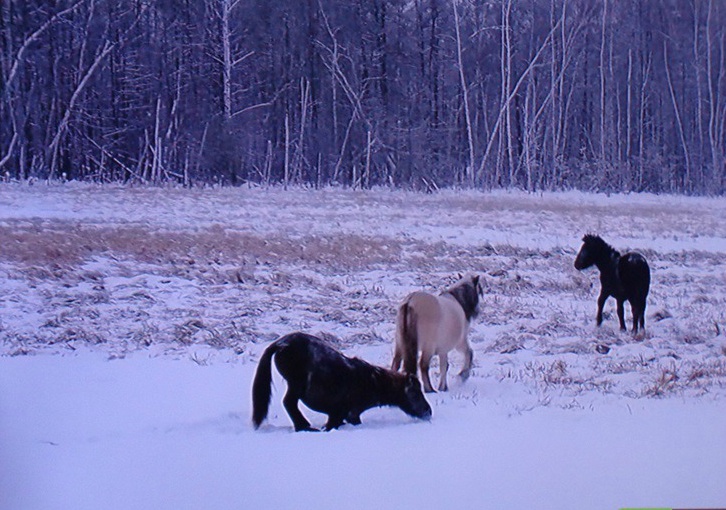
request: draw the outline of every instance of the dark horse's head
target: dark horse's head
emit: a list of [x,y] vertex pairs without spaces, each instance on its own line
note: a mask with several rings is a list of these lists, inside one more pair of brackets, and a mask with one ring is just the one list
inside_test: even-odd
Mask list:
[[578,270],[582,270],[596,264],[604,258],[610,256],[613,250],[603,239],[596,235],[588,234],[583,237],[583,244],[574,262],[574,267]]
[[420,382],[416,376],[412,374],[399,374],[397,373],[393,375],[398,379],[398,385],[400,390],[396,404],[407,414],[420,419],[429,420],[432,415],[432,410],[423,393]]

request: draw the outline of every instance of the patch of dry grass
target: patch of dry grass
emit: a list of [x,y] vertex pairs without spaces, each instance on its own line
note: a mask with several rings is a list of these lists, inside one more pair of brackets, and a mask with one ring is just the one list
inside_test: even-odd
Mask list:
[[0,226],[0,260],[36,266],[34,277],[61,277],[65,266],[75,266],[95,256],[107,256],[117,258],[128,258],[147,263],[196,266],[214,264],[243,264],[249,261],[257,263],[283,263],[356,269],[397,262],[401,257],[401,246],[398,242],[350,234],[340,234],[330,238],[315,236],[302,236],[298,238],[275,236],[267,237],[246,232],[227,230],[217,226],[204,231],[190,231],[178,232],[154,230],[138,226],[92,227],[57,221],[37,223],[19,222],[12,226]]

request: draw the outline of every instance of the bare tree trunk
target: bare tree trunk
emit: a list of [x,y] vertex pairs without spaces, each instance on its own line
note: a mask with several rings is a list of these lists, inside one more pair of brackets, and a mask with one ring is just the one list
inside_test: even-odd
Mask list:
[[694,2],[693,45],[693,63],[696,92],[695,118],[698,141],[698,159],[699,165],[703,165],[704,134],[703,123],[703,87],[701,73],[701,63],[702,59],[701,50],[699,43],[699,38],[700,16],[698,8],[698,2]]
[[638,132],[638,190],[642,190],[644,183],[645,145],[646,113],[646,109],[649,103],[649,97],[647,93],[651,67],[652,63],[652,56],[649,54],[642,70],[642,80],[640,90],[640,102]]
[[616,75],[614,67],[614,59],[613,55],[614,51],[614,47],[613,37],[609,39],[608,66],[610,79],[613,84],[614,109],[614,126],[611,125],[609,130],[613,140],[614,146],[610,150],[615,153],[611,156],[618,163],[618,167],[621,180],[625,178],[628,174],[622,169],[623,153],[623,121],[622,117],[623,113],[622,101],[620,92],[621,82]]
[[302,179],[302,164],[304,157],[304,144],[310,96],[310,82],[304,78],[301,78],[300,83],[300,122],[299,133],[292,173],[295,179]]
[[268,140],[267,143],[267,149],[266,156],[263,173],[263,181],[266,186],[269,186],[271,180],[273,159],[272,142]]
[[626,94],[626,145],[625,156],[626,160],[629,165],[632,154],[632,88],[632,75],[633,67],[632,50],[629,48],[628,53],[627,91]]
[[221,0],[222,59],[223,67],[223,112],[225,120],[228,121],[232,118],[232,96],[231,85],[232,61],[231,41],[230,20],[231,11],[237,3],[237,0]]
[[365,168],[363,178],[363,186],[368,189],[370,185],[370,173],[371,151],[373,143],[372,140],[371,132],[369,129],[367,132],[367,142],[366,151]]
[[150,146],[150,150],[152,154],[151,174],[150,179],[152,183],[157,184],[161,181],[160,176],[161,161],[163,148],[161,140],[160,131],[161,103],[161,98],[159,95],[156,102],[156,113],[155,117],[153,141]]
[[502,98],[507,98],[505,101],[505,117],[506,143],[506,151],[509,176],[507,185],[511,186],[513,182],[514,163],[513,146],[511,110],[511,102],[508,98],[511,89],[512,77],[512,69],[513,65],[512,60],[511,19],[512,0],[507,0],[506,5],[506,13],[504,20],[503,28],[505,36],[506,62],[506,74],[505,81],[506,93]]
[[290,175],[289,155],[290,143],[289,120],[289,116],[286,111],[284,125],[284,174],[283,187],[286,191],[289,183]]
[[604,0],[602,9],[601,32],[600,59],[600,155],[603,163],[607,160],[606,149],[606,135],[605,131],[606,115],[606,101],[605,58],[606,36],[606,25],[608,1]]
[[346,150],[349,138],[350,132],[354,123],[357,118],[354,111],[347,126],[343,141],[342,140],[340,151],[334,168],[333,177],[333,182],[337,182],[344,155]]
[[[554,42],[557,39],[553,38],[553,44],[551,45],[552,53],[550,65],[550,91],[551,95],[550,106],[550,127],[549,134],[550,152],[549,159],[553,174],[556,173],[556,168],[558,164],[558,132],[560,124],[558,116],[558,107],[561,103],[561,90],[558,86],[558,82],[556,78],[558,74],[558,65],[562,65],[559,57],[557,54],[557,48]],[[555,5],[555,0],[551,0],[550,5],[550,29],[554,28],[556,22]],[[564,57],[564,36],[560,40],[560,51]]]
[[689,190],[691,185],[690,166],[690,160],[689,153],[680,112],[677,102],[673,85],[670,72],[667,41],[663,41],[664,64],[668,86],[672,103],[682,149],[684,154],[685,168],[685,172],[684,185],[686,190]]
[[[532,114],[536,109],[536,88],[534,82],[530,74],[525,95],[525,102],[523,110],[522,130],[523,132],[523,153],[520,159],[523,162],[517,165],[518,169],[523,165],[525,169],[527,177],[527,190],[531,192],[533,187],[532,172],[533,146],[536,135],[537,116]],[[516,172],[515,174],[515,183],[516,181]]]
[[717,163],[718,170],[716,174],[718,179],[718,189],[714,191],[722,195],[726,189],[726,162],[724,156],[724,143],[726,143],[726,105],[723,104],[723,96],[722,92],[724,80],[724,70],[726,70],[726,33],[721,32],[720,47],[721,60],[719,66],[717,104],[718,104],[715,139],[718,140]]
[[[710,107],[709,112],[709,122],[708,126],[712,165],[713,176],[719,193],[723,191],[724,161],[724,156],[722,150],[722,138],[718,137],[722,130],[719,129],[719,121],[718,117],[723,115],[721,111],[721,81],[723,70],[723,58],[719,69],[717,74],[714,70],[714,44],[712,38],[713,0],[709,0],[706,27],[707,57],[707,72],[709,103]],[[723,57],[723,43],[721,51]],[[715,80],[716,86],[713,85]]]
[[221,58],[215,57],[216,60],[222,64],[222,84],[223,114],[225,121],[229,121],[232,117],[261,106],[267,106],[269,103],[262,103],[248,107],[236,112],[234,111],[233,78],[232,73],[237,66],[256,53],[254,51],[250,51],[239,57],[235,54],[233,46],[234,46],[231,16],[234,10],[239,4],[240,0],[216,0],[220,2],[219,9],[219,16],[221,24]]
[[474,177],[475,153],[472,126],[469,102],[468,96],[469,96],[467,83],[465,77],[463,60],[462,55],[462,48],[459,17],[458,12],[458,0],[452,0],[455,19],[456,42],[457,48],[457,55],[460,83],[462,92],[469,153],[469,161],[466,172],[467,180],[469,186],[474,186]]

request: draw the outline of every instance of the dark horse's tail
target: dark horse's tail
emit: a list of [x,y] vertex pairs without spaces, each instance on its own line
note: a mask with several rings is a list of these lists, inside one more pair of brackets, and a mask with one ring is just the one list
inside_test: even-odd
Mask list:
[[259,427],[266,417],[268,412],[271,395],[271,369],[272,357],[278,350],[280,346],[278,340],[266,348],[261,357],[259,362],[252,386],[252,396],[253,408],[252,419],[255,430]]
[[401,305],[399,311],[400,317],[398,323],[399,330],[398,332],[401,345],[399,347],[402,351],[404,372],[411,374],[416,375],[417,371],[418,337],[416,325],[415,311],[410,305],[408,300]]

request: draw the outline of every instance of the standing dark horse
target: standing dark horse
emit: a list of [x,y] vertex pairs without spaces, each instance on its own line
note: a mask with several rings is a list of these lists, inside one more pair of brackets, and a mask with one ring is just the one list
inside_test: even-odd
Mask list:
[[598,298],[597,325],[600,326],[603,320],[603,307],[608,297],[613,296],[617,301],[617,312],[621,330],[627,330],[624,318],[624,301],[630,301],[633,317],[633,333],[637,333],[639,326],[642,331],[645,327],[645,317],[646,299],[649,291],[650,279],[650,270],[646,260],[640,253],[630,252],[622,255],[598,236],[588,234],[583,237],[583,245],[578,254],[573,266],[578,270],[582,270],[594,265],[600,270],[601,291]]
[[314,430],[298,408],[299,399],[311,409],[328,415],[325,431],[337,428],[346,422],[356,425],[361,424],[360,415],[367,409],[380,406],[396,406],[411,416],[422,419],[430,419],[432,411],[422,392],[420,383],[415,376],[399,374],[383,368],[374,366],[360,359],[346,357],[317,337],[298,332],[281,337],[266,348],[260,360],[252,386],[253,416],[253,425],[257,429],[267,416],[271,394],[271,362],[274,355],[278,371],[287,380],[288,388],[282,403],[293,422],[296,431]]

